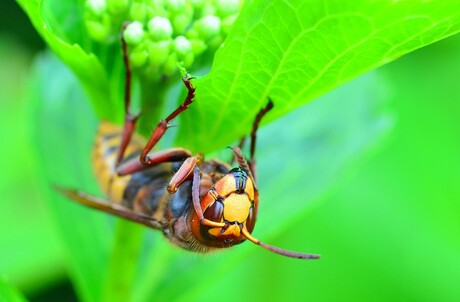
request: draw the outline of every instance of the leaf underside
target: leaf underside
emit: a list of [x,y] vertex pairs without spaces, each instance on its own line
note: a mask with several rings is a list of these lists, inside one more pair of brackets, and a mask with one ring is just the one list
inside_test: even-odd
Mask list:
[[198,150],[206,152],[211,148],[220,148],[248,133],[257,111],[266,104],[268,96],[274,101],[275,107],[266,118],[265,122],[275,119],[305,104],[341,84],[367,71],[398,58],[404,54],[458,32],[460,25],[460,1],[343,1],[339,0],[317,1],[279,1],[250,1],[241,14],[224,45],[216,54],[211,72],[197,81],[197,101],[188,114],[184,114],[184,122],[187,126],[179,130],[179,144],[187,144]]
[[[412,51],[458,32],[460,28],[460,2],[436,0],[381,1],[301,0],[276,0],[272,1],[247,1],[223,46],[217,53],[210,72],[194,81],[197,88],[196,102],[183,116],[176,143],[194,151],[207,152],[225,147],[249,132],[255,115],[270,97],[275,102],[275,108],[262,123],[273,120],[303,105],[343,83],[363,73]],[[111,120],[119,120],[122,115],[122,86],[123,68],[117,47],[97,47],[87,39],[83,23],[83,17],[73,13],[82,11],[80,2],[49,0],[18,0],[31,19],[38,31],[61,60],[73,70],[83,84],[99,117]],[[149,112],[160,105],[152,102],[143,104],[147,125],[155,125]],[[161,91],[162,86],[154,83],[147,83],[146,89]],[[151,130],[143,128],[143,134],[148,135]],[[62,7],[57,13],[55,7]]]

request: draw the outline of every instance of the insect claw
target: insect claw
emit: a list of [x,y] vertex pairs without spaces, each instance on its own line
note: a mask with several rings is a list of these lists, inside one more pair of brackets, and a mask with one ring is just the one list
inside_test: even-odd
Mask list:
[[273,100],[269,97],[267,97],[268,101],[268,102],[264,110],[267,111],[271,110],[274,106]]
[[197,78],[195,76],[191,76],[189,72],[186,72],[183,78],[183,79],[187,81],[193,79]]

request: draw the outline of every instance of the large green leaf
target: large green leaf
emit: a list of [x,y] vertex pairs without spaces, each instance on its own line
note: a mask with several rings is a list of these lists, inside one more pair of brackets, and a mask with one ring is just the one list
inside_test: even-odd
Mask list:
[[[185,126],[180,128],[178,144],[196,151],[208,152],[226,146],[248,132],[255,114],[267,101],[268,96],[275,101],[275,109],[267,117],[266,123],[285,114],[339,85],[369,70],[399,57],[409,52],[458,32],[460,28],[460,2],[439,0],[374,1],[360,0],[352,1],[330,0],[272,0],[266,1],[247,1],[229,36],[224,45],[218,52],[210,72],[204,77],[197,80],[197,103],[183,115]],[[122,67],[118,46],[98,46],[89,41],[84,31],[81,1],[61,0],[18,0],[31,19],[34,25],[60,59],[74,71],[87,91],[99,117],[117,120],[122,114]],[[141,124],[141,131],[147,136],[156,120],[151,117],[158,118],[158,97],[162,97],[165,86],[158,83],[144,82],[142,86],[144,119]]]
[[[98,58],[86,47],[91,43],[85,34],[82,24],[82,1],[74,1],[68,0],[64,1],[48,0],[17,0],[29,17],[32,23],[38,32],[57,56],[76,74],[89,96],[97,113],[101,117],[108,118],[116,112],[111,107],[117,105],[111,102],[112,99],[109,76],[101,62],[104,58],[100,55]],[[114,92],[118,95],[118,89]],[[121,105],[117,106],[121,109]]]
[[[27,81],[30,61],[30,53],[23,45],[4,35],[0,35],[0,58],[4,59],[0,65],[0,140],[2,144],[0,151],[0,166],[2,170],[0,174],[0,271],[0,283],[3,276],[28,296],[34,293],[64,277],[61,253],[61,245],[54,231],[54,225],[44,204],[39,182],[41,171],[35,166],[36,154],[31,147],[28,129],[29,117],[25,114],[30,105],[25,101],[24,94]],[[40,275],[32,272],[42,271]]]
[[32,135],[39,154],[38,164],[41,170],[44,184],[42,189],[57,224],[61,238],[65,245],[68,262],[67,266],[72,281],[79,285],[76,288],[80,297],[86,301],[98,301],[102,291],[101,282],[105,278],[110,245],[113,240],[112,225],[102,217],[100,213],[85,210],[74,204],[65,201],[63,197],[58,197],[52,185],[74,185],[91,190],[96,190],[96,185],[89,166],[90,150],[92,142],[91,136],[95,133],[96,121],[83,92],[76,83],[75,77],[55,58],[51,61],[48,56],[43,55],[36,60],[33,71],[32,84],[29,90],[29,96],[32,100],[35,120],[31,122]]
[[[434,42],[457,32],[460,28],[460,1],[423,1],[419,0],[399,1],[367,1],[317,0],[303,1],[271,0],[267,1],[248,1],[224,45],[217,53],[210,73],[198,81],[197,104],[185,115],[187,125],[179,133],[181,143],[192,145],[195,150],[207,151],[212,148],[219,148],[249,132],[253,118],[269,97],[274,100],[275,108],[267,117],[267,122],[305,104],[346,81],[380,65],[391,61],[415,49]],[[203,132],[209,133],[206,137],[194,135]]]

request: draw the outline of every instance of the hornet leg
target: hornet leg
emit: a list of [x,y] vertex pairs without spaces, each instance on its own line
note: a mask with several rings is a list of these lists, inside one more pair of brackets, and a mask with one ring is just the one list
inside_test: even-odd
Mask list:
[[272,100],[269,97],[269,101],[267,105],[259,111],[254,121],[252,130],[251,134],[250,155],[249,166],[252,173],[254,177],[257,177],[256,168],[255,154],[256,138],[257,138],[256,133],[258,129],[260,122],[265,115],[267,113],[272,109],[274,105]]
[[274,105],[270,98],[268,104],[258,112],[253,123],[253,127],[250,136],[251,136],[250,149],[250,156],[249,163],[247,162],[242,154],[241,149],[242,145],[244,144],[245,138],[242,139],[238,147],[232,148],[234,155],[233,159],[237,162],[240,167],[251,173],[253,178],[254,182],[257,182],[255,155],[255,149],[257,136],[256,135],[259,125],[262,119],[265,115],[267,113],[272,109]]
[[133,115],[130,110],[131,98],[131,89],[132,71],[129,62],[127,51],[127,44],[124,38],[123,34],[126,28],[129,23],[124,23],[122,29],[120,38],[121,38],[122,49],[123,55],[123,60],[125,67],[125,86],[124,99],[125,119],[120,146],[119,147],[116,160],[116,168],[123,159],[125,151],[128,145],[135,130],[136,126],[136,122],[140,114]]
[[118,152],[116,162],[116,169],[118,176],[126,175],[141,171],[152,165],[164,162],[178,161],[183,160],[191,156],[190,151],[180,148],[174,148],[158,152],[150,152],[162,137],[167,130],[169,122],[182,112],[185,111],[192,102],[195,94],[195,88],[192,86],[190,77],[184,77],[183,81],[188,91],[187,97],[181,105],[165,119],[161,120],[153,132],[147,144],[142,151],[140,159],[133,159],[126,162],[122,163],[126,149],[131,139],[136,127],[136,122],[139,116],[132,114],[130,110],[131,98],[131,85],[132,73],[127,52],[127,44],[123,36],[123,32],[129,23],[124,23],[122,30],[121,39],[125,69],[125,93],[124,97],[125,107],[125,119],[121,142]]

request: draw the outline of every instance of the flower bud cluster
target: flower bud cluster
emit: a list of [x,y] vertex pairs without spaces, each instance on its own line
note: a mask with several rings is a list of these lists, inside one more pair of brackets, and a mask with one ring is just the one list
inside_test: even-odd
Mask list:
[[128,46],[131,66],[150,78],[155,79],[161,76],[169,76],[177,71],[177,63],[181,63],[185,68],[189,68],[205,54],[213,54],[222,43],[229,31],[239,12],[243,0],[93,0],[86,0],[85,13],[85,22],[87,30],[93,40],[103,43],[112,43],[118,38],[123,22],[130,21],[123,34]]

